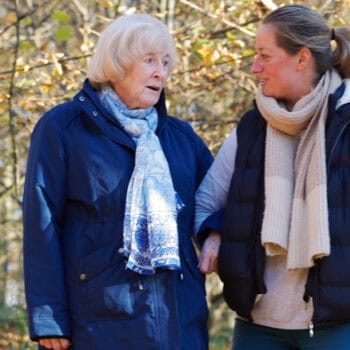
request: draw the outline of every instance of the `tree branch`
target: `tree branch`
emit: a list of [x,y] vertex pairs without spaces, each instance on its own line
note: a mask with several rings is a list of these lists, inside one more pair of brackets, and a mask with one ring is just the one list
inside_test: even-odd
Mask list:
[[17,181],[17,174],[18,164],[16,144],[15,134],[16,134],[15,122],[14,117],[15,119],[15,114],[12,108],[12,100],[14,93],[14,84],[17,65],[17,61],[19,48],[20,38],[20,23],[19,12],[17,2],[17,0],[13,0],[14,6],[15,6],[16,18],[15,26],[16,28],[16,38],[14,51],[14,55],[11,73],[9,89],[8,107],[9,113],[9,124],[10,136],[12,151],[12,156],[13,160],[12,169],[13,183],[16,196],[18,192]]
[[[57,62],[48,62],[36,65],[26,68],[19,68],[17,67],[15,72],[26,71],[26,72],[29,71],[52,65],[54,65],[58,63],[63,63],[69,61],[82,59],[87,58],[92,56],[92,54],[85,54],[85,55],[70,57],[68,57],[57,60]],[[13,69],[10,70],[0,71],[0,75],[3,75],[8,74],[13,72]]]
[[207,12],[198,6],[193,4],[189,1],[185,0],[180,0],[180,2],[194,9],[207,17],[219,20],[223,23],[233,28],[238,30],[247,35],[251,37],[255,36],[255,34],[248,30],[233,22],[223,19],[218,16]]
[[[209,38],[215,38],[215,37],[230,31],[237,28],[231,26],[231,27],[224,28],[220,30],[215,31],[209,34]],[[261,20],[260,18],[256,17],[255,17],[250,20],[239,26],[246,27],[244,26],[248,25],[252,23],[255,23]]]
[[278,6],[273,2],[275,1],[269,0],[260,0],[263,5],[269,10],[272,11],[276,9],[277,9]]
[[16,16],[18,16],[16,20],[16,22],[10,24],[3,28],[1,32],[0,31],[0,36],[6,32],[9,29],[14,26],[17,26],[17,22],[18,22],[27,17],[32,15],[38,10],[42,7],[44,7],[48,5],[51,1],[47,1],[39,5],[35,5],[32,10],[26,13],[20,15],[18,11],[17,5],[15,5]]

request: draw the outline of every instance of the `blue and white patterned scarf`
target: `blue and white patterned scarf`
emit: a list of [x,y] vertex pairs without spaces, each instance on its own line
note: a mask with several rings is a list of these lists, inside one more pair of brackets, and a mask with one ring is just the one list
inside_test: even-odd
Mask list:
[[129,110],[110,86],[104,86],[99,94],[100,100],[107,109],[119,122],[123,128],[136,143],[135,166],[128,185],[125,209],[123,237],[123,252],[129,258],[126,267],[140,274],[154,274],[157,268],[180,269],[177,223],[177,213],[183,204],[174,189],[168,164],[158,138],[155,133],[158,122],[158,117],[156,108]]

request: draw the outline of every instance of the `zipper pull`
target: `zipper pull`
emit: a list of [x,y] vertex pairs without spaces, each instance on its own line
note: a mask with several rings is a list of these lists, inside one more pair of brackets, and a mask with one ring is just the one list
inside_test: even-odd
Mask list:
[[312,321],[310,321],[309,324],[309,336],[311,339],[314,335],[314,326]]
[[305,294],[303,297],[304,303],[305,301],[305,312],[308,308],[308,304],[310,300],[310,297]]

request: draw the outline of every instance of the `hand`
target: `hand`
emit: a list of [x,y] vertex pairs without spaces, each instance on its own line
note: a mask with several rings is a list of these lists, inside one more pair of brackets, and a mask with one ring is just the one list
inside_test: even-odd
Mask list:
[[44,347],[48,349],[59,350],[66,350],[70,348],[71,344],[71,343],[68,339],[62,338],[47,338],[43,339],[39,339],[39,344]]
[[201,250],[198,267],[202,273],[209,274],[213,272],[217,272],[217,264],[219,249],[221,241],[220,234],[216,231],[211,231],[211,232],[205,241]]

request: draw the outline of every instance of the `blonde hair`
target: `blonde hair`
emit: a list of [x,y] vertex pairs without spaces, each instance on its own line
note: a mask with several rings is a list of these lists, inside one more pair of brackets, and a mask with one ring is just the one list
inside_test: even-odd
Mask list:
[[149,15],[143,14],[132,14],[121,16],[114,21],[102,32],[97,44],[95,52],[88,65],[87,76],[91,84],[98,89],[103,85],[111,81],[115,81],[124,78],[127,69],[134,63],[136,59],[146,54],[159,52],[169,55],[169,74],[174,67],[176,60],[176,52],[173,39],[166,25],[157,19]]
[[[350,78],[350,28],[344,27],[333,30],[329,27],[325,19],[316,11],[302,5],[287,5],[279,8],[269,14],[263,21],[264,24],[270,24],[274,26],[276,30],[276,38],[278,46],[286,50],[290,54],[294,54],[304,47],[309,48],[314,58],[316,66],[317,72],[320,76],[332,66],[336,68],[343,78]],[[335,40],[336,46],[335,50],[332,49],[331,40]]]

